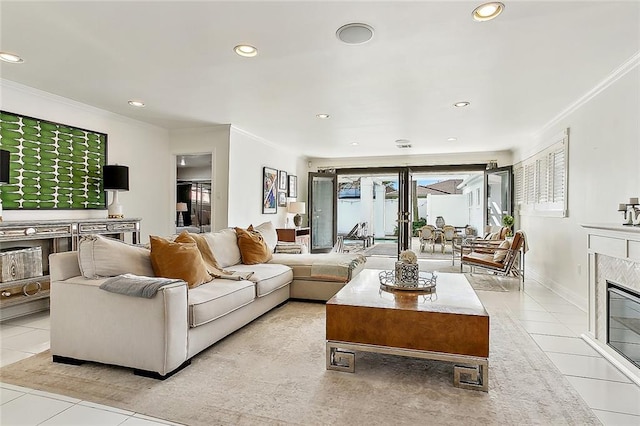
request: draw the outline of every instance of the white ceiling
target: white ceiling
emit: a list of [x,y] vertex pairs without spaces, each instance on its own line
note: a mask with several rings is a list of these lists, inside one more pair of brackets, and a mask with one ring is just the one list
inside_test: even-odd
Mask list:
[[[511,149],[530,140],[532,135],[640,50],[640,2],[636,1],[505,1],[505,12],[494,21],[480,23],[471,20],[471,11],[482,2],[452,1],[393,2],[389,1],[234,2],[132,1],[39,2],[2,0],[0,4],[1,33],[0,50],[18,53],[26,60],[20,65],[1,63],[0,77],[169,129],[228,123],[280,145],[314,157],[344,157],[469,152]],[[342,44],[335,36],[336,29],[349,22],[365,22],[375,28],[375,36],[369,43],[357,46]],[[237,57],[232,48],[239,43],[250,43],[260,50],[255,58]],[[409,139],[414,146],[408,151],[395,148],[395,139]],[[138,110],[126,104],[129,99],[142,99],[148,106]],[[453,102],[470,100],[470,108],[453,108]],[[329,121],[316,119],[318,112],[331,114]],[[447,142],[447,137],[457,137],[457,142]]]

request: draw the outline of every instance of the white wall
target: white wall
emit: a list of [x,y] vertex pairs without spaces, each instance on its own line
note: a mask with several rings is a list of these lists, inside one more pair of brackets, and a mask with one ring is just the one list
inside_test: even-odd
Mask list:
[[442,216],[445,220],[445,224],[456,226],[466,226],[469,222],[467,200],[467,196],[463,194],[453,194],[439,195],[427,194],[427,224],[436,225],[436,220],[438,216]]
[[175,130],[170,132],[170,155],[166,164],[171,173],[170,196],[171,203],[165,207],[170,214],[170,226],[175,229],[174,220],[175,216],[177,157],[182,154],[212,154],[212,162],[211,181],[212,187],[212,230],[218,230],[229,226],[229,172],[230,168],[229,145],[230,125],[220,125],[207,127]]
[[[262,214],[262,178],[264,166],[287,172],[297,176],[298,196],[287,201],[302,201],[307,202],[307,191],[306,160],[300,158],[297,154],[278,147],[270,142],[231,126],[229,141],[229,209],[228,214],[230,226],[246,227],[250,224],[256,225],[266,221],[272,221],[276,227],[284,227],[287,215],[286,208],[278,207],[276,214]],[[303,217],[303,225],[307,224],[307,213]],[[294,226],[292,220],[293,215],[289,214],[290,226]]]
[[[108,164],[118,163],[129,167],[130,190],[119,194],[120,202],[123,206],[125,217],[142,217],[141,230],[141,238],[144,243],[150,234],[166,235],[172,232],[170,211],[165,207],[169,204],[169,194],[166,189],[171,185],[170,170],[163,165],[168,164],[169,152],[169,141],[168,132],[164,129],[128,118],[65,98],[44,92],[6,80],[0,80],[0,109],[108,134]],[[3,216],[6,221],[17,220],[71,219],[88,218],[106,218],[108,214],[106,210],[5,210]]]
[[539,147],[517,153],[517,159],[524,159],[544,146],[555,135],[566,128],[570,128],[569,145],[568,205],[569,215],[565,218],[552,218],[532,216],[521,216],[521,228],[526,231],[530,249],[526,257],[527,272],[549,284],[558,292],[568,297],[586,311],[587,306],[588,288],[587,242],[586,233],[580,225],[584,223],[610,223],[621,224],[622,218],[617,209],[618,204],[640,195],[640,67],[636,67],[569,114],[553,122],[538,139]]

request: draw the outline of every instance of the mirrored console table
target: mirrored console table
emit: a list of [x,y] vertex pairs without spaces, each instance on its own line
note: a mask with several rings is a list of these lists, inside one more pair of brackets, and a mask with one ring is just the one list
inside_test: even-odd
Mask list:
[[0,250],[9,250],[20,247],[40,247],[42,251],[42,275],[23,279],[0,282],[0,321],[47,309],[49,305],[49,291],[50,285],[48,259],[49,254],[53,253],[73,250],[77,248],[79,239],[84,235],[95,234],[106,235],[127,241],[126,235],[131,234],[130,242],[136,244],[140,242],[140,218],[106,219],[95,219],[11,221],[0,222]]

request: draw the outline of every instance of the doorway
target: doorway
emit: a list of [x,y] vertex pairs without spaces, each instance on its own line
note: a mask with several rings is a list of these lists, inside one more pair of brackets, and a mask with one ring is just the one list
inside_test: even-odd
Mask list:
[[[397,257],[402,250],[411,249],[422,257],[435,256],[435,250],[421,251],[419,228],[427,224],[441,227],[446,224],[453,225],[458,232],[465,232],[465,228],[472,227],[479,236],[483,234],[486,219],[485,176],[486,164],[446,166],[339,169],[330,174],[318,174],[334,183],[329,186],[325,185],[323,210],[326,220],[320,220],[319,215],[311,224],[312,235],[318,231],[313,229],[322,224],[334,231],[327,234],[324,242],[327,249],[341,239],[344,251],[363,253],[368,256]],[[310,199],[314,199],[315,188],[310,184]],[[329,215],[327,209],[336,213]],[[310,173],[310,183],[314,179]]]
[[176,196],[176,233],[186,230],[192,233],[201,233],[211,231],[211,223],[212,201],[211,192],[212,184],[211,180],[212,172],[212,154],[178,154],[176,158],[177,169]]

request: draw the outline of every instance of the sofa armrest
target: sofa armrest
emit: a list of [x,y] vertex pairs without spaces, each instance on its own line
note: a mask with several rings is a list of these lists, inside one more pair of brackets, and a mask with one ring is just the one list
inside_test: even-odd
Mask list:
[[[183,282],[162,287],[154,297],[149,299],[122,295],[100,290],[99,285],[105,280],[92,280],[76,277],[63,281],[52,281],[50,297],[51,355],[116,365],[154,372],[164,376],[182,365],[187,359],[187,285]],[[55,276],[65,275],[56,272]]]
[[77,251],[68,251],[70,252],[53,253],[49,255],[49,262],[50,278],[52,282],[65,280],[73,277],[82,275],[80,270]]

